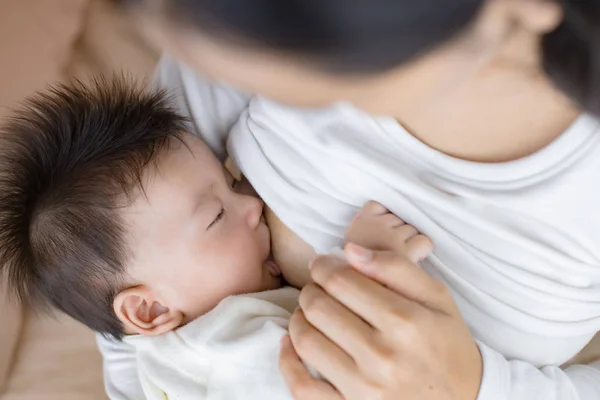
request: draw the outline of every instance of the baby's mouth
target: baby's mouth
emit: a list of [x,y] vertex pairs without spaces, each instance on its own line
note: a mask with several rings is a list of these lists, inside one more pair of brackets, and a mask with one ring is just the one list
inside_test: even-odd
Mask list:
[[279,266],[277,264],[272,257],[272,255],[271,254],[267,260],[266,259],[265,265],[269,271],[273,276],[280,276],[281,274],[281,270]]

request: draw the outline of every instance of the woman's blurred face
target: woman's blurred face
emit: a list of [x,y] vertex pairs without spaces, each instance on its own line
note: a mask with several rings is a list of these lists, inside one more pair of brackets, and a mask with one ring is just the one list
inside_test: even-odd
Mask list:
[[[204,75],[217,80],[226,82],[252,93],[256,93],[289,105],[303,107],[322,107],[340,101],[348,101],[358,107],[375,114],[393,114],[399,111],[407,112],[460,86],[463,81],[471,78],[481,66],[482,55],[478,54],[479,59],[462,57],[457,43],[449,44],[415,61],[385,73],[369,75],[358,75],[336,74],[314,68],[298,59],[255,49],[247,49],[216,41],[210,38],[191,33],[172,31],[166,31],[166,45],[170,52]],[[392,102],[393,108],[387,105]]]
[[[397,115],[423,110],[454,96],[464,88],[468,82],[478,78],[502,52],[515,34],[513,8],[520,7],[515,0],[488,1],[475,22],[459,36],[413,61],[386,72],[369,75],[338,74],[320,69],[297,57],[228,43],[198,32],[184,29],[173,22],[167,22],[158,17],[145,16],[148,31],[166,50],[206,76],[293,106],[308,107],[320,107],[339,101],[348,101],[367,112],[384,115]],[[539,53],[539,48],[527,49],[532,53]],[[531,3],[539,0],[522,0]]]

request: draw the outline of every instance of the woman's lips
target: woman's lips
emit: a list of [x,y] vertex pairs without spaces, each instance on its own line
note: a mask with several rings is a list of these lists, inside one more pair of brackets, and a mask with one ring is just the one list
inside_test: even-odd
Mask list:
[[265,265],[271,274],[275,276],[280,276],[281,274],[281,270],[277,264],[272,260],[270,259],[265,262]]

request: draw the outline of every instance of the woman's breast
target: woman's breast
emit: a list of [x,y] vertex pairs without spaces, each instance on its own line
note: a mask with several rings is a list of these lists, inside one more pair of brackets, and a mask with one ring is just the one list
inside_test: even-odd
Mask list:
[[311,281],[308,266],[310,261],[316,254],[314,249],[293,232],[275,215],[271,209],[267,207],[265,211],[266,219],[271,231],[271,249],[275,260],[281,269],[284,277],[289,284],[300,289]]

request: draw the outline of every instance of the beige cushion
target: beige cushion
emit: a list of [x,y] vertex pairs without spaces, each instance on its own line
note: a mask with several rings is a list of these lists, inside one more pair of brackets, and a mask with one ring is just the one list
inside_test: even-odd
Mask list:
[[[107,0],[0,0],[0,119],[8,113],[8,108],[27,96],[51,83],[63,80],[74,74],[81,76],[118,70],[131,71],[134,76],[148,76],[156,63],[157,51],[145,45],[132,24]],[[67,400],[106,399],[102,384],[101,357],[96,346],[93,334],[86,328],[64,316],[55,319],[44,317],[38,319],[28,314],[24,316],[20,308],[7,303],[4,289],[0,288],[0,399],[5,400]]]
[[71,47],[80,29],[88,0],[0,0],[0,48],[1,52],[0,65],[0,118],[7,113],[6,107],[12,105],[34,91],[44,88],[47,84],[61,79],[71,56]]
[[152,74],[159,56],[159,50],[154,47],[141,35],[139,27],[129,15],[109,1],[103,0],[90,0],[84,27],[74,48],[72,60],[67,71],[68,75],[82,78],[95,74],[107,74],[123,72],[130,75],[136,79],[142,79]]
[[21,330],[22,314],[21,308],[14,302],[9,302],[6,290],[0,284],[0,316],[1,320],[0,325],[0,393],[2,392],[7,376],[10,371],[11,363],[18,341],[18,336]]
[[[86,0],[0,0],[0,50],[2,55],[0,59],[0,118],[6,115],[10,106],[35,90],[41,89],[49,82],[53,82],[59,79],[70,57],[70,47],[75,38],[80,26]],[[13,356],[17,342],[17,336],[21,328],[21,309],[15,305],[7,303],[5,288],[0,287],[0,391],[10,368],[10,360]]]
[[[67,400],[69,393],[78,393],[74,398],[82,399],[86,398],[76,391],[78,379],[72,375],[80,370],[84,371],[83,383],[91,380],[85,377],[86,370],[94,374],[94,388],[100,379],[98,355],[85,354],[94,348],[91,333],[71,324],[62,325],[46,319],[35,322],[29,321],[22,327],[22,312],[20,307],[7,302],[5,289],[0,286],[0,390],[2,399],[25,398],[27,391],[36,390],[37,396],[28,398],[42,399],[59,398]],[[88,0],[0,0],[0,119],[9,112],[9,108],[33,92],[44,88],[47,84],[62,80],[71,57],[72,47],[80,32]],[[54,380],[54,375],[63,375],[62,382],[71,381],[66,390],[50,394],[51,387],[62,381]],[[72,360],[76,354],[86,364],[79,366]],[[61,368],[64,362],[78,369],[70,370]]]
[[6,392],[1,396],[2,400],[103,400],[107,398],[103,389],[101,356],[97,348],[93,332],[62,314],[56,319],[48,317],[37,317],[26,315],[21,341],[10,378],[6,386]]

